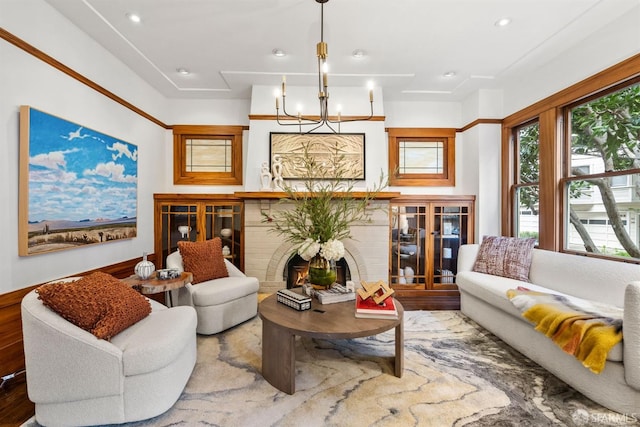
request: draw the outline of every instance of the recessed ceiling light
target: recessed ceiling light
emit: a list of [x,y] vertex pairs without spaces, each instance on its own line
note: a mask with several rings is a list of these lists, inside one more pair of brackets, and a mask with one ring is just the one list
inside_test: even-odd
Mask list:
[[455,77],[456,76],[456,72],[454,71],[448,71],[444,73],[443,76],[447,78]]
[[286,56],[286,54],[282,49],[276,48],[272,50],[272,54],[277,57],[282,57]]
[[177,68],[176,70],[180,75],[184,75],[185,76],[190,74],[190,71],[184,68]]
[[494,25],[500,27],[504,27],[510,24],[511,23],[511,19],[507,17],[505,17],[496,21]]
[[138,14],[134,13],[127,13],[126,15],[128,19],[132,22],[136,23],[140,23],[141,22],[141,18]]
[[365,56],[365,52],[361,49],[357,49],[352,52],[352,56],[357,59],[360,59],[364,57]]

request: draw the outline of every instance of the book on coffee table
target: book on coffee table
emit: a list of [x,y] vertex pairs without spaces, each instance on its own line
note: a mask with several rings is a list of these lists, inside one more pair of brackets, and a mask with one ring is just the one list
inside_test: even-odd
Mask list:
[[313,290],[313,296],[316,297],[321,304],[329,304],[350,301],[355,299],[355,292],[348,291],[345,286],[335,283],[330,289],[324,290]]
[[387,297],[382,304],[378,304],[370,298],[364,299],[363,300],[359,294],[356,297],[356,304],[355,317],[360,318],[394,319],[398,319],[398,314],[393,297]]

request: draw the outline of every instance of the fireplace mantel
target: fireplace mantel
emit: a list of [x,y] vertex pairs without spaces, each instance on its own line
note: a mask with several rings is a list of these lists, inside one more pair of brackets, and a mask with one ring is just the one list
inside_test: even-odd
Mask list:
[[[269,200],[273,199],[277,200],[287,198],[288,196],[287,192],[265,191],[259,191],[257,192],[235,192],[234,196],[241,199],[250,200],[260,199],[262,200],[269,199]],[[377,200],[389,200],[401,196],[401,192],[378,192],[374,198]],[[341,194],[348,195],[355,198],[364,198],[367,196],[367,192],[361,191],[360,192],[340,193],[336,193],[336,197],[340,197]],[[302,192],[298,194],[303,194]]]

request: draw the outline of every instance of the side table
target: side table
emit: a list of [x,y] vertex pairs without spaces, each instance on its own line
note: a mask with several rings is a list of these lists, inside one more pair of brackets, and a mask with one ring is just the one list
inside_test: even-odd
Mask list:
[[170,291],[181,288],[192,281],[193,277],[192,272],[182,272],[179,277],[172,279],[160,280],[155,276],[145,279],[141,279],[135,274],[121,280],[141,293],[145,295],[166,292],[166,296],[168,297],[169,307],[173,306],[172,295]]

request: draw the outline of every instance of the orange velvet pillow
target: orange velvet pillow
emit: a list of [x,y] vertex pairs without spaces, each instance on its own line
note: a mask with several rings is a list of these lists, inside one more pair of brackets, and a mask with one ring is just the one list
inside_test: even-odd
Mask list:
[[149,301],[143,296],[130,287],[111,275],[100,272],[96,272],[72,282],[63,282],[47,284],[38,287],[36,291],[42,303],[70,322],[102,339],[109,340],[117,334],[150,314],[151,308]]
[[184,271],[193,273],[192,285],[205,281],[229,276],[222,252],[222,243],[220,238],[218,237],[202,242],[178,241],[178,247],[183,261]]

